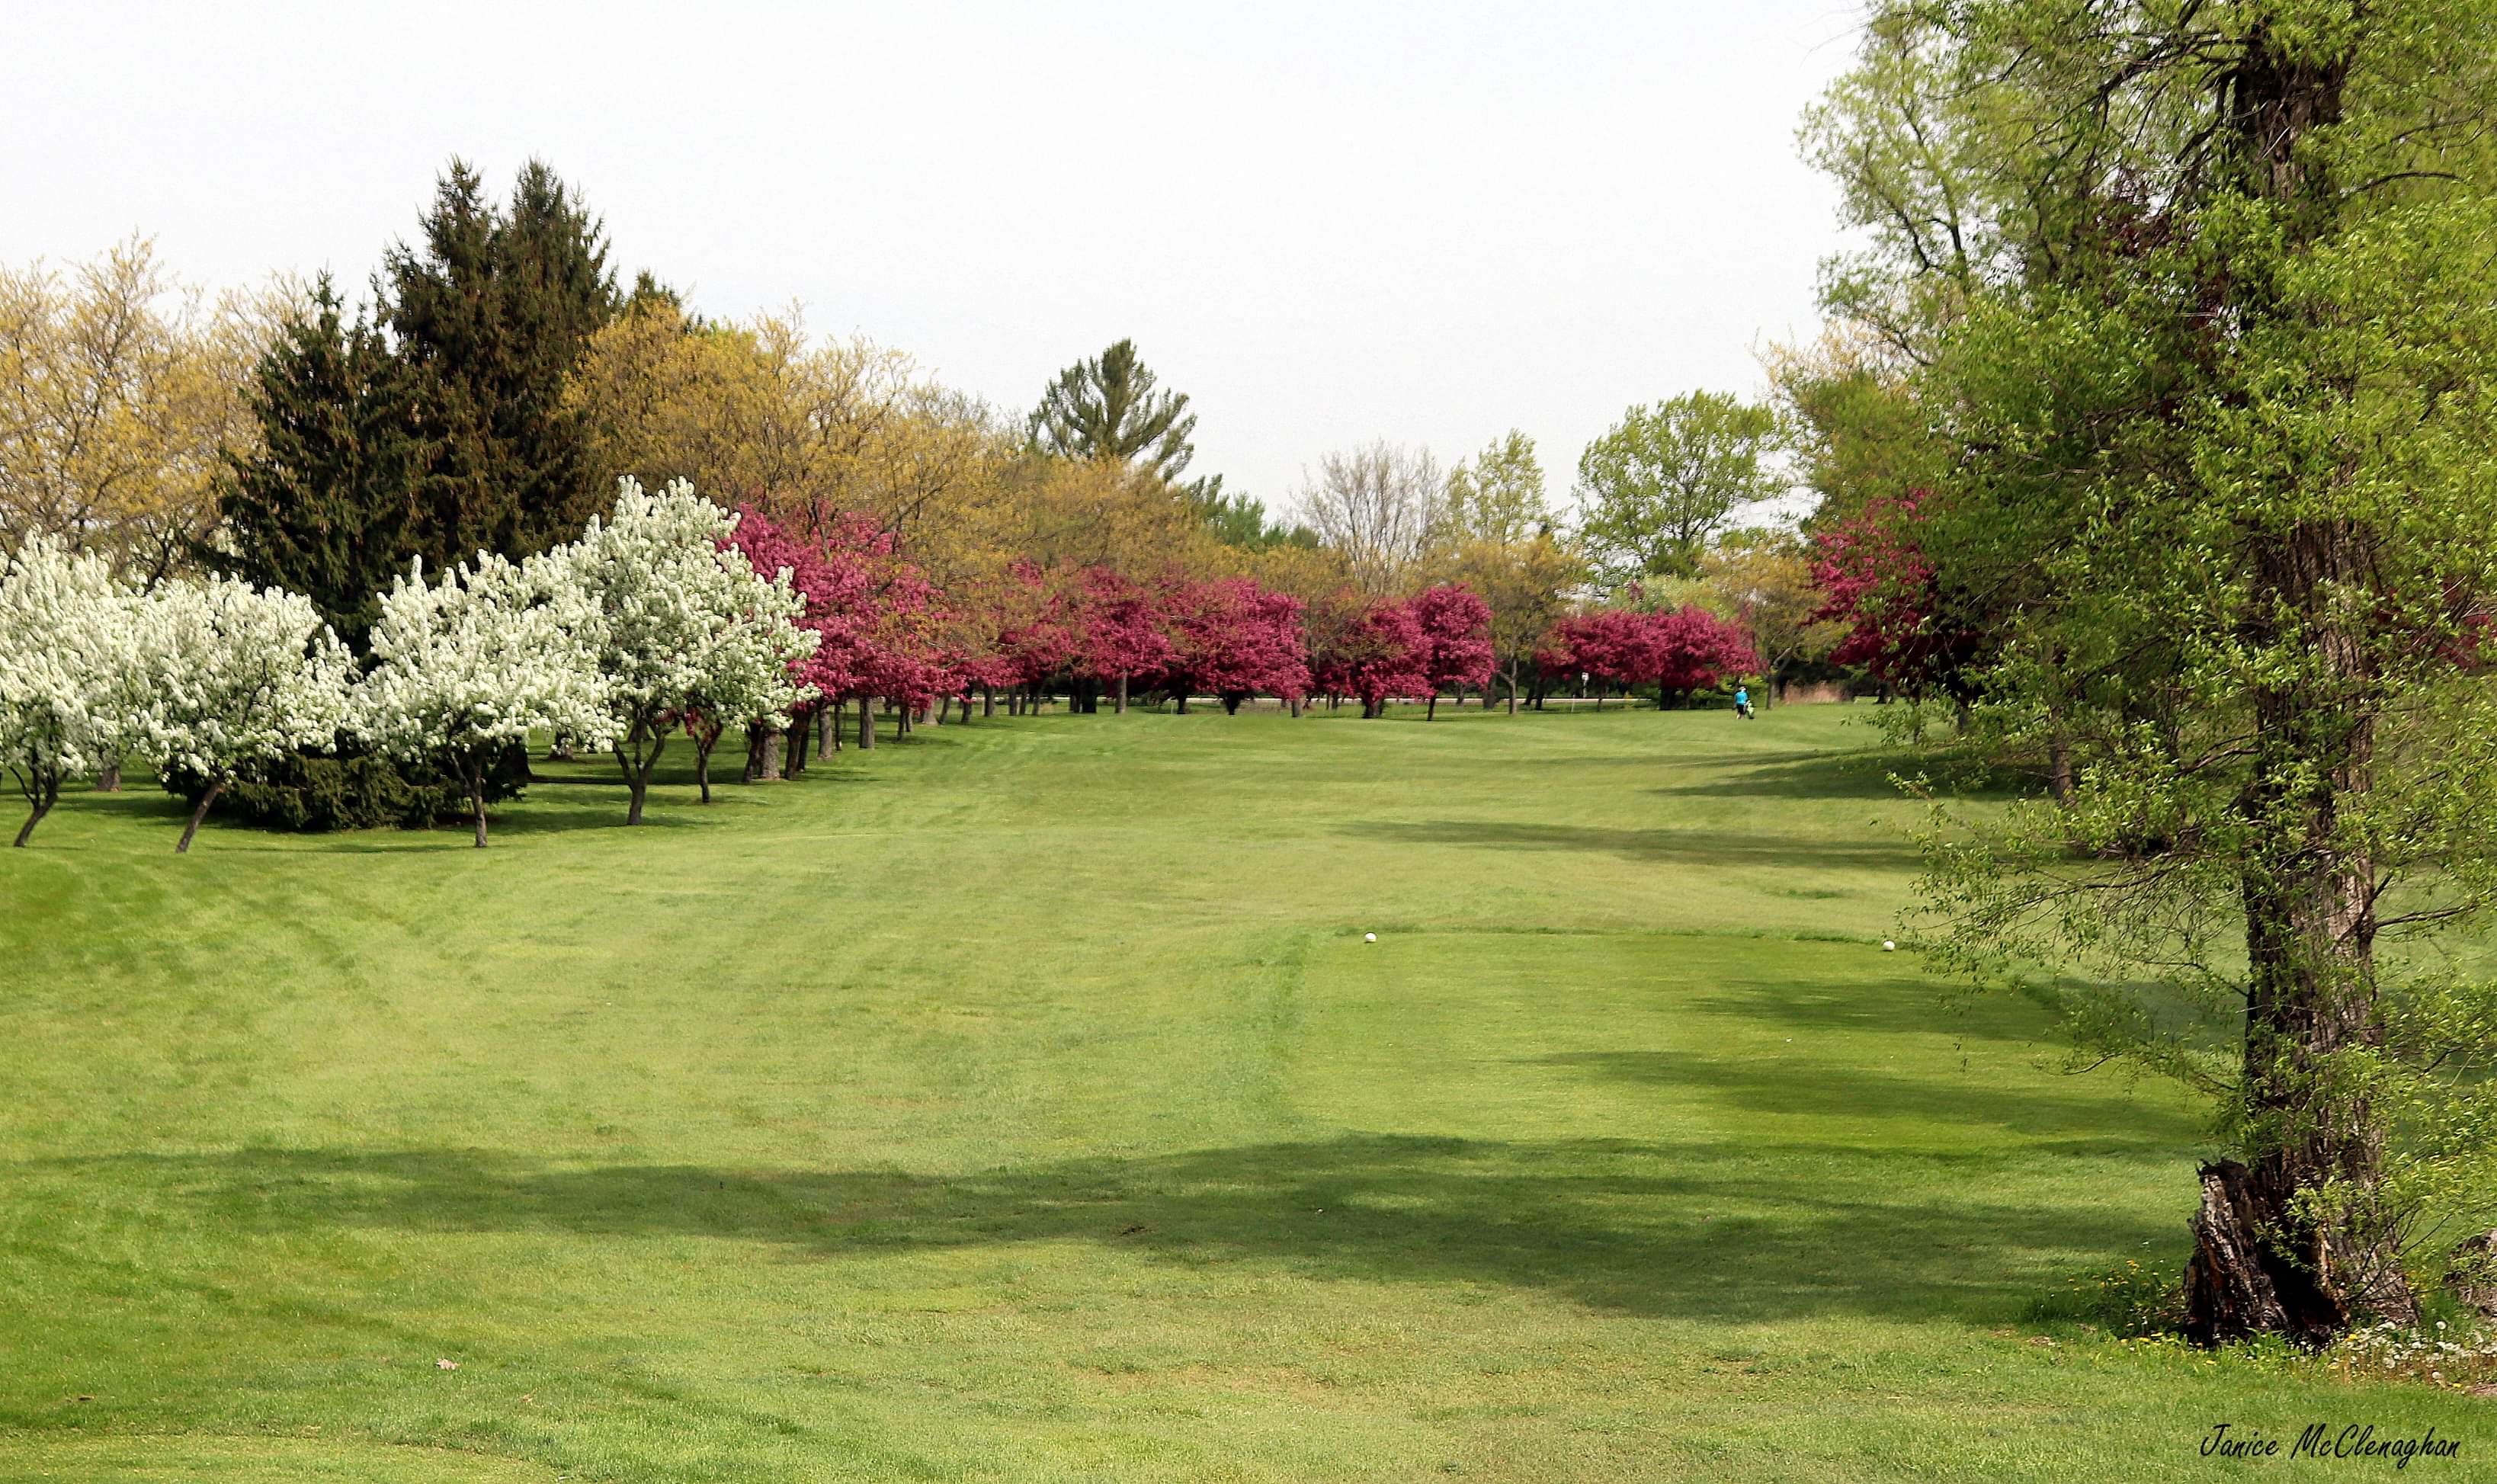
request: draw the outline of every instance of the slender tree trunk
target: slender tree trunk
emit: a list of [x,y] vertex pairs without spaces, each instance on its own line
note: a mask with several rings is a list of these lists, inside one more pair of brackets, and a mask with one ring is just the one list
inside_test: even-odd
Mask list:
[[62,782],[57,774],[46,774],[35,779],[35,786],[28,795],[32,812],[17,833],[14,842],[15,847],[21,848],[26,846],[36,827],[57,803]]
[[1122,674],[1118,677],[1114,714],[1123,715],[1127,710],[1129,683],[1129,678]]
[[474,825],[474,848],[484,849],[488,847],[489,836],[484,795],[484,762],[482,758],[470,758],[465,769]]
[[1426,721],[1436,719],[1436,707],[1438,696],[1436,688],[1429,699],[1426,709]]
[[119,793],[122,789],[122,759],[117,756],[109,760],[100,770],[95,787],[98,793]]
[[982,717],[993,718],[996,710],[996,700],[994,686],[984,685],[981,687],[982,701]]
[[1516,714],[1518,708],[1518,679],[1516,666],[1512,663],[1507,676],[1506,713],[1512,716]]
[[694,733],[697,749],[697,774],[700,803],[707,805],[712,803],[709,769],[711,757],[723,729],[715,726]]
[[186,854],[204,818],[224,788],[225,780],[221,778],[214,781],[204,794],[189,817],[184,830],[176,845],[176,854]]
[[874,698],[870,696],[861,696],[857,703],[859,715],[858,724],[858,745],[862,750],[870,749],[875,745]]
[[1176,714],[1186,715],[1188,697],[1184,687],[1176,696]]
[[816,751],[819,756],[838,752],[841,746],[840,710],[838,703],[827,701],[819,705],[816,713]]

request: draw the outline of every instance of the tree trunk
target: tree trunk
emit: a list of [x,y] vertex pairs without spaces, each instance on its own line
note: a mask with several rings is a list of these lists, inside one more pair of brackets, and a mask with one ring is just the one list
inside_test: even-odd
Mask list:
[[484,796],[484,761],[480,758],[472,758],[468,763],[465,772],[473,816],[475,848],[483,849],[488,847],[488,826]]
[[[2418,1311],[2400,1265],[2393,1223],[2381,1203],[2384,1126],[2364,1089],[2351,1087],[2352,1063],[2381,1049],[2386,1034],[2373,960],[2375,864],[2343,837],[2341,819],[2370,792],[2379,682],[2336,594],[2365,589],[2366,545],[2347,521],[2311,521],[2257,544],[2248,631],[2256,646],[2307,654],[2312,669],[2253,690],[2255,774],[2237,806],[2252,828],[2239,886],[2246,921],[2249,977],[2243,1086],[2251,1170],[2206,1177],[2186,1295],[2197,1337],[2226,1341],[2249,1314],[2292,1337],[2320,1343],[2367,1314],[2407,1323]],[[2258,1301],[2267,1288],[2277,1301],[2277,1316]]]
[[95,787],[98,793],[119,793],[122,789],[122,760],[116,756],[106,763],[100,770]]
[[2059,804],[2066,804],[2072,800],[2074,774],[2070,739],[2058,727],[2052,736],[2049,744],[2049,762],[2047,782],[2051,798]]
[[858,701],[858,744],[861,749],[871,749],[875,743],[874,708],[874,697],[863,695]]
[[697,749],[697,774],[700,803],[707,805],[712,803],[709,771],[710,759],[722,730],[715,727],[695,734]]
[[1186,715],[1188,697],[1184,687],[1176,696],[1176,714]]
[[982,702],[982,715],[985,719],[994,717],[996,710],[996,701],[994,687],[984,684],[981,688]]
[[215,801],[221,794],[226,782],[219,778],[205,791],[192,812],[176,846],[176,854],[186,854],[204,818]]
[[[665,746],[664,735],[652,742],[645,725],[637,723],[627,737],[616,744],[616,755],[628,786],[629,797],[627,826],[643,824],[648,780]],[[641,749],[646,741],[651,743],[646,755]]]
[[784,734],[778,727],[766,727],[761,729],[759,743],[760,761],[760,781],[781,781],[784,777]]
[[42,774],[28,797],[33,809],[15,838],[14,845],[19,849],[26,846],[36,827],[57,803],[62,781],[56,774]]
[[1435,688],[1429,699],[1426,709],[1426,721],[1436,719],[1436,707],[1438,696]]
[[1290,716],[1294,719],[1298,719],[1304,714],[1303,698],[1295,696],[1288,700],[1288,709]]
[[816,749],[819,756],[841,751],[841,711],[839,704],[828,701],[819,706],[816,715],[817,739]]
[[1114,714],[1123,715],[1127,710],[1129,678],[1122,674],[1118,679]]

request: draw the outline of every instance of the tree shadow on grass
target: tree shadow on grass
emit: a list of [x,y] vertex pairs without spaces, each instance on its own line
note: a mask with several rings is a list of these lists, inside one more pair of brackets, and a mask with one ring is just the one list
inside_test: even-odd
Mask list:
[[[2004,1130],[2027,1145],[2050,1137],[2067,1152],[2145,1157],[2192,1144],[2201,1129],[2196,1121],[2170,1102],[2120,1104],[2100,1085],[2064,1093],[2030,1085],[2007,1086],[1983,1074],[1903,1076],[1853,1066],[1841,1075],[1815,1075],[1815,1067],[1783,1058],[1749,1058],[1668,1050],[1571,1052],[1519,1059],[1522,1065],[1545,1066],[1601,1080],[1705,1090],[1716,1104],[1753,1115],[1796,1116],[1852,1125],[1865,1149],[1901,1142],[1924,1130],[1949,1139],[1975,1130]],[[2111,1114],[2122,1111],[2123,1124],[2111,1128]]]
[[[2007,995],[1949,995],[1941,980],[1898,976],[1869,969],[1839,988],[1817,967],[1808,981],[1793,975],[1753,978],[1712,977],[1706,989],[1678,994],[1675,1002],[1685,1012],[1730,1017],[1797,1033],[1845,1036],[1912,1035],[2036,1047],[2041,1058],[2060,1048],[2029,1001]],[[1761,938],[1754,951],[1763,969],[1771,971],[1791,956],[1826,953],[1869,955],[1863,945],[1785,941]]]
[[1729,754],[1673,759],[1675,770],[1704,768],[1712,770],[1704,781],[1676,782],[1645,791],[1666,797],[1784,799],[1788,800],[1897,800],[1904,797],[1892,779],[1894,774],[1912,774],[1917,770],[1914,759],[1881,754],[1835,754],[1801,750],[1771,754]]
[[1502,1284],[1552,1291],[1596,1309],[1716,1322],[1770,1322],[1828,1314],[1982,1320],[2012,1312],[2052,1275],[2087,1258],[2175,1236],[2174,1224],[2110,1211],[2104,1188],[2129,1183],[2130,1163],[2060,1162],[2037,1150],[1966,1156],[1739,1143],[1505,1142],[1349,1134],[1330,1139],[1262,1144],[1129,1159],[1090,1159],[948,1178],[889,1171],[806,1172],[688,1164],[570,1164],[476,1150],[256,1149],[225,1153],[49,1160],[16,1167],[26,1174],[126,1185],[134,1178],[193,1208],[202,1230],[276,1236],[327,1224],[431,1232],[555,1232],[591,1237],[703,1237],[767,1244],[802,1260],[1080,1241],[1194,1267],[1248,1262],[1310,1279]]
[[1637,861],[1706,868],[1771,867],[1803,869],[1841,868],[1909,868],[1917,862],[1912,843],[1869,841],[1830,842],[1791,835],[1733,830],[1608,828],[1501,821],[1371,821],[1347,822],[1335,827],[1343,835],[1419,845],[1460,845],[1517,850],[1609,852]]

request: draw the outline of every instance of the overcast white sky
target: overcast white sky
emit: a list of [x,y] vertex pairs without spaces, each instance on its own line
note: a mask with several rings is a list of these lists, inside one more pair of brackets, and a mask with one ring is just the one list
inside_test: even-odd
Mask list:
[[1582,445],[1628,405],[1697,387],[1758,391],[1760,344],[1812,332],[1815,266],[1837,242],[1830,191],[1795,156],[1798,112],[1849,58],[1853,0],[1527,4],[838,3],[786,5],[87,4],[19,6],[0,60],[0,261],[79,259],[137,230],[185,277],[218,286],[326,267],[360,288],[388,240],[407,234],[449,155],[471,158],[501,190],[523,158],[543,155],[604,215],[622,275],[649,267],[715,316],[802,301],[815,330],[861,333],[911,352],[951,384],[1023,410],[1059,367],[1125,335],[1200,414],[1197,468],[1280,507],[1320,452],[1381,435],[1459,458],[1515,425],[1536,438],[1559,495]]

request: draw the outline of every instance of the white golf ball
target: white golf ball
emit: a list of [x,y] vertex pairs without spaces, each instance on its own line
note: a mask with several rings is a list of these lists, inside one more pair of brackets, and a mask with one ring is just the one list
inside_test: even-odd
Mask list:
[[1375,932],[1369,932],[1364,934],[1364,941],[1367,943],[1374,943],[1377,940]]
[[1896,950],[1896,943],[1891,940],[1884,940],[1881,945],[1884,952],[1892,952]]

